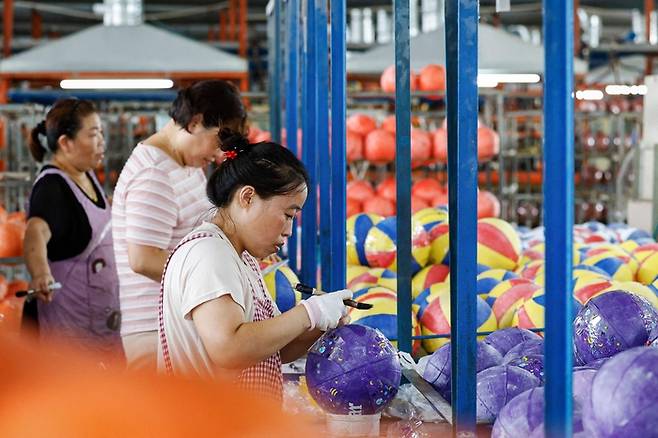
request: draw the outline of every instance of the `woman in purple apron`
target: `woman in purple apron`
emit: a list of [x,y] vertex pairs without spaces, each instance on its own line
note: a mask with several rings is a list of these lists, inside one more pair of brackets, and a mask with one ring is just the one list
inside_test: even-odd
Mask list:
[[[64,99],[55,103],[45,119],[32,130],[30,150],[37,163],[46,161],[35,181],[30,198],[27,227],[24,245],[24,256],[31,279],[30,288],[37,290],[38,325],[41,339],[60,340],[102,354],[122,353],[119,333],[120,319],[118,293],[118,281],[112,243],[111,222],[111,207],[93,171],[103,160],[104,142],[100,119],[92,103],[84,100]],[[61,289],[51,290],[51,285],[56,282],[61,284]]]

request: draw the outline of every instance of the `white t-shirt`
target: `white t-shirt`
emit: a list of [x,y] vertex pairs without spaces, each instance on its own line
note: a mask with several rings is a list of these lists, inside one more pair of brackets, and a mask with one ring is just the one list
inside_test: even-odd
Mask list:
[[[205,222],[188,235],[204,232],[214,234],[213,238],[199,238],[186,243],[174,252],[166,271],[164,279],[163,323],[174,374],[195,375],[213,378],[219,375],[237,377],[239,372],[232,370],[222,370],[212,363],[192,320],[192,310],[201,304],[228,294],[244,311],[244,322],[252,322],[254,315],[254,292],[260,298],[272,301],[275,315],[281,314],[265,290],[260,286],[265,283],[259,270],[255,271],[249,266],[259,267],[257,261],[245,251],[241,258],[220,228],[210,222]],[[158,344],[158,370],[164,370],[164,359],[161,342]]]
[[182,167],[160,149],[146,144],[140,143],[134,148],[121,173],[114,192],[112,210],[113,243],[120,286],[120,302],[122,314],[121,335],[126,335],[157,330],[158,306],[160,284],[131,270],[128,258],[128,243],[150,246],[171,251],[179,241],[201,222],[202,217],[213,208],[206,195],[206,178],[201,168]]

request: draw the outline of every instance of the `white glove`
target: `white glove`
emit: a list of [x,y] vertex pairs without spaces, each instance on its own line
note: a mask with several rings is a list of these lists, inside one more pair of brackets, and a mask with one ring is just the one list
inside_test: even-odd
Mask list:
[[348,311],[342,300],[353,298],[353,291],[346,289],[320,295],[315,295],[306,300],[302,300],[301,303],[307,311],[311,324],[310,330],[316,328],[322,331],[326,331],[337,327],[341,319],[347,315]]

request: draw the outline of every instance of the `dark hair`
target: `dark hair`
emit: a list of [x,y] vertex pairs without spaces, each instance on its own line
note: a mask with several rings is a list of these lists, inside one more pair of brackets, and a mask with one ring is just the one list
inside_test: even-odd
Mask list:
[[227,134],[223,132],[221,149],[233,157],[225,159],[211,175],[207,184],[207,194],[210,201],[218,208],[228,206],[235,192],[241,187],[247,185],[253,186],[259,197],[266,199],[280,195],[286,195],[300,189],[303,184],[309,187],[309,177],[303,164],[291,151],[276,143],[270,142],[263,142],[252,144],[241,134]]
[[46,151],[56,152],[58,148],[58,140],[61,134],[73,139],[82,127],[82,120],[89,115],[97,112],[97,110],[92,102],[85,100],[70,98],[57,100],[48,112],[45,119],[38,124],[31,131],[29,147],[32,156],[38,162],[42,162],[44,158]]
[[207,80],[198,82],[179,91],[169,112],[170,117],[180,126],[187,130],[190,123],[195,115],[201,114],[203,126],[207,128],[223,127],[230,123],[238,122],[242,128],[247,116],[239,90],[234,84],[221,80]]

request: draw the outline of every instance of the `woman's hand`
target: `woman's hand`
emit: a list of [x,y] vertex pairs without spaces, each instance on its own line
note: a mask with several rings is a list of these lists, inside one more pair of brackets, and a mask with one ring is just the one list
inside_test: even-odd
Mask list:
[[37,292],[35,294],[37,298],[47,303],[51,302],[53,297],[53,292],[50,288],[50,285],[56,282],[50,273],[45,273],[36,276],[32,279],[29,285],[29,288],[34,290]]

